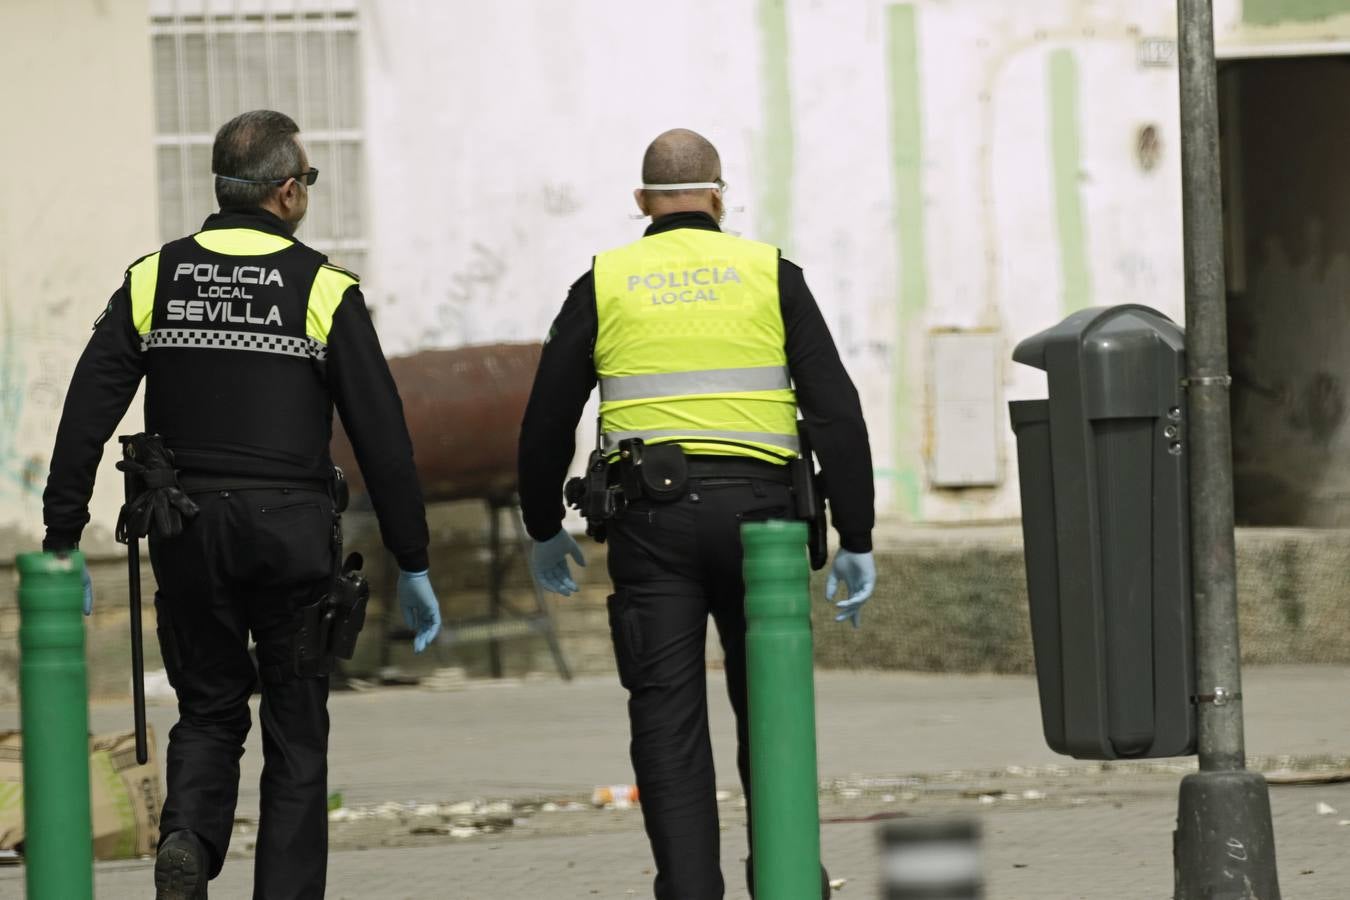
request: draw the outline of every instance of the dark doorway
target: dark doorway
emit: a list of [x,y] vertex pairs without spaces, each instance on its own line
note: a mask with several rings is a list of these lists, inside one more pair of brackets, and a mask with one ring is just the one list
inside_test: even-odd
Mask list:
[[1228,317],[1232,397],[1235,502],[1238,525],[1350,527],[1350,305],[1350,57],[1309,57],[1224,62],[1220,75],[1221,142],[1224,167],[1225,236],[1229,298]]

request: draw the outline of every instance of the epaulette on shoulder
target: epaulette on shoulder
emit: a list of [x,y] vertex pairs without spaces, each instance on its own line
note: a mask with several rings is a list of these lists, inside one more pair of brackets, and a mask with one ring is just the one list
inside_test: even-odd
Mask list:
[[138,258],[126,267],[126,274],[130,275],[131,271],[143,262],[151,257],[156,255],[162,251],[159,250],[155,250]]
[[323,268],[331,269],[349,277],[354,281],[359,282],[360,280],[360,276],[349,270],[331,263],[329,261],[322,264]]

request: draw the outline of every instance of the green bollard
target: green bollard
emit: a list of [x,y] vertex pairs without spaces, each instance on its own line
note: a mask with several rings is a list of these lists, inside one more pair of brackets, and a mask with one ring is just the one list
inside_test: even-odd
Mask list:
[[809,610],[809,573],[806,554],[807,526],[801,522],[771,521],[741,525],[746,589],[747,644],[750,722],[752,842],[755,893],[758,900],[818,900],[822,897],[812,644]]
[[63,558],[45,552],[19,555],[20,654],[21,721],[24,746],[23,757],[26,879],[28,900],[93,900],[92,834],[88,748],[88,700],[82,608],[84,556],[76,551]]

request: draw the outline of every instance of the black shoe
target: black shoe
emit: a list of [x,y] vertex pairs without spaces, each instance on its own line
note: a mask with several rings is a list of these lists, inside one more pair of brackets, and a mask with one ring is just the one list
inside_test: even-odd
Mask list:
[[168,835],[159,846],[155,867],[156,900],[207,900],[207,884],[209,879],[207,855],[198,835],[188,830],[179,830]]
[[[755,898],[754,873],[751,854],[745,861],[746,869],[746,879],[748,891],[751,898]],[[821,894],[822,900],[830,900],[831,894],[830,879],[827,871],[822,863],[821,868]]]

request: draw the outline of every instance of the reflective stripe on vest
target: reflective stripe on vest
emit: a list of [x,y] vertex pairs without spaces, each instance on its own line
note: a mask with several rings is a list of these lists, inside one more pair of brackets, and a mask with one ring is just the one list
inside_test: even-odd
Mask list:
[[792,387],[787,367],[778,366],[730,369],[719,369],[661,374],[636,375],[600,379],[601,401],[613,401],[722,393],[729,391],[739,393],[774,390],[786,390]]
[[[778,284],[779,253],[775,247],[709,230],[677,228],[598,255],[593,266],[598,324],[594,358],[601,387],[601,426],[604,446],[611,448],[625,437],[679,443],[691,452],[749,457],[778,462],[797,454],[796,399],[788,372]],[[753,446],[699,445],[698,436]]]
[[142,350],[158,347],[175,348],[239,350],[261,352],[318,360],[326,359],[327,347],[313,339],[261,333],[205,329],[154,329],[143,337]]
[[[752,455],[749,448],[734,446],[741,444],[758,444],[778,449],[779,456],[797,454],[800,444],[797,434],[778,434],[758,432],[686,430],[672,429],[668,430],[622,431],[605,432],[603,436],[603,453],[608,454],[616,452],[621,441],[633,438],[640,438],[646,443],[661,443],[676,442],[688,447],[693,446],[697,452],[725,455]],[[766,454],[755,453],[756,458],[763,455],[774,461],[785,461]]]

